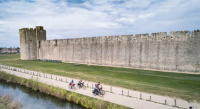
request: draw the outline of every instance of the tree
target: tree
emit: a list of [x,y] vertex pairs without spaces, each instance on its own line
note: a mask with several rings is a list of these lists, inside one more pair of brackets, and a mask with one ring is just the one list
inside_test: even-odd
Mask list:
[[3,48],[0,47],[0,54],[2,52]]
[[19,47],[16,48],[18,53],[19,51],[20,53],[20,48]]

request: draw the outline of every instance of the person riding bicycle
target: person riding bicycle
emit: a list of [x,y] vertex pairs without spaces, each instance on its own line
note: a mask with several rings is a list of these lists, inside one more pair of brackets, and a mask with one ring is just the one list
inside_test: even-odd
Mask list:
[[72,81],[70,83],[71,89],[74,83],[73,82],[73,78]]
[[100,82],[98,82],[97,87],[98,91],[99,91],[101,87]]
[[78,84],[78,85],[83,86],[83,83],[81,78]]
[[98,91],[98,87],[96,83],[95,86],[93,93],[96,93],[94,92]]
[[100,87],[100,82],[97,83],[99,84],[95,84],[94,94],[97,90],[99,93]]

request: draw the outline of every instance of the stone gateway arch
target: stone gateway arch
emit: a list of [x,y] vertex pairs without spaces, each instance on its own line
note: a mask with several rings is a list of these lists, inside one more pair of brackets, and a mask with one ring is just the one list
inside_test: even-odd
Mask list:
[[114,66],[130,68],[153,69],[158,70],[162,70],[188,72],[200,72],[200,31],[198,30],[193,32],[185,31],[176,31],[170,32],[169,37],[166,32],[151,33],[151,37],[149,34],[136,34],[135,36],[131,35],[113,36],[103,36],[82,38],[62,39],[46,40],[46,30],[44,30],[42,26],[36,26],[36,28],[24,28],[19,30],[20,34],[21,60],[34,60],[38,59],[42,60],[46,59],[55,60],[61,60],[62,62],[71,63],[90,64],[108,66]]

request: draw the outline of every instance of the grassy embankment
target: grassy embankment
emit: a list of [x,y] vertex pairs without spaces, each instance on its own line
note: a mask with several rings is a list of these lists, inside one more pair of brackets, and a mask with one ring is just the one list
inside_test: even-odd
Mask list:
[[54,96],[63,100],[66,100],[74,102],[77,104],[79,104],[87,108],[98,109],[130,109],[130,108],[123,106],[112,103],[98,99],[86,96],[69,91],[56,87],[49,85],[48,85],[38,82],[38,80],[28,79],[26,79],[9,74],[0,71],[0,78],[11,82],[18,83],[22,85],[24,85],[36,91],[39,91],[47,94],[50,95]]
[[190,101],[195,101],[200,102],[200,75],[176,73],[170,72],[150,71],[137,69],[121,68],[99,66],[89,65],[91,66],[86,65],[74,66],[73,64],[69,63],[58,63],[38,61],[24,61],[20,60],[20,55],[12,54],[9,55],[0,55],[0,64],[5,65],[21,68],[52,74],[71,77],[74,78],[83,78],[81,79],[97,82],[101,81],[99,82],[106,84],[115,86],[122,87],[133,90],[149,93],[157,94],[166,96],[179,98]]
[[17,101],[13,101],[13,99],[12,95],[9,94],[3,95],[0,94],[0,109],[21,109],[21,104]]

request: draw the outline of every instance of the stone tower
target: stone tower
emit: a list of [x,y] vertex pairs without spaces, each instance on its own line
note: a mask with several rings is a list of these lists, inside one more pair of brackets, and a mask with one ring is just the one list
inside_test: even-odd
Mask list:
[[42,26],[36,26],[36,28],[32,29],[34,28],[25,28],[19,29],[20,38],[20,42],[21,58],[23,60],[33,60],[37,59],[37,42],[39,42],[41,40],[46,40],[46,30],[44,30]]

